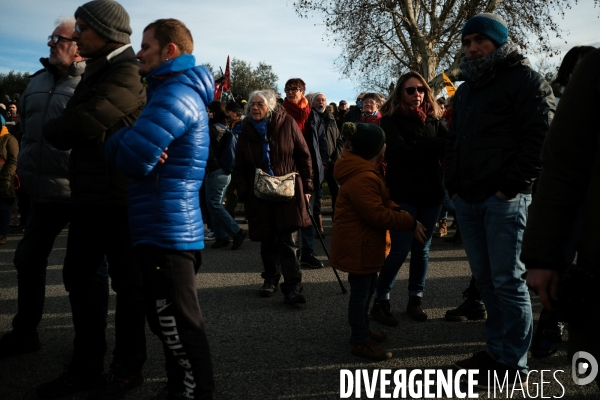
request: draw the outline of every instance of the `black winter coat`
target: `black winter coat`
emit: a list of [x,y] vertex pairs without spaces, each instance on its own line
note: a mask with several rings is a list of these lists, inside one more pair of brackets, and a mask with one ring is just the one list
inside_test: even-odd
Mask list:
[[[577,264],[594,269],[596,276],[600,276],[600,247],[598,243],[598,228],[600,224],[600,215],[598,211],[598,200],[600,196],[600,130],[595,119],[589,117],[595,115],[600,105],[600,49],[587,54],[578,66],[568,84],[557,108],[557,113],[544,143],[541,157],[543,168],[528,214],[527,226],[524,232],[521,259],[528,269],[535,268],[560,270],[564,265],[564,249],[581,208],[583,212],[581,236],[577,245]],[[598,334],[593,339],[597,345]]]
[[69,168],[71,192],[73,201],[80,204],[119,205],[127,205],[127,194],[128,180],[117,171],[116,167],[107,161],[104,154],[104,145],[107,139],[123,127],[133,125],[139,116],[146,102],[146,92],[140,80],[138,62],[132,49],[129,47],[109,59],[105,56],[88,61],[81,81],[60,117],[50,120],[43,128],[44,138],[57,149],[62,150],[72,149],[69,161]]
[[446,150],[446,169],[445,183],[450,195],[457,193],[466,201],[473,203],[482,201],[500,191],[511,199],[519,193],[531,193],[533,183],[540,173],[540,154],[543,142],[555,110],[554,97],[550,86],[541,75],[531,69],[526,57],[514,52],[476,83],[466,82],[460,85],[455,96],[454,109]]
[[327,120],[326,120],[320,116],[316,109],[312,108],[304,128],[304,138],[309,149],[312,161],[313,175],[313,180],[319,187],[325,178],[325,169],[323,163],[329,164],[329,153],[326,135],[327,127]]
[[414,205],[432,206],[441,204],[444,196],[443,175],[439,160],[443,157],[447,131],[443,123],[430,116],[426,119],[425,124],[399,112],[397,112],[391,116],[384,116],[381,120],[381,127],[385,133],[386,137],[385,161],[387,162],[386,183],[390,190],[390,198],[396,203],[402,202]]
[[209,129],[210,139],[209,156],[207,162],[207,172],[213,172],[223,167],[222,166],[219,160],[224,150],[224,146],[231,141],[226,136],[232,134],[226,126],[220,123],[211,123]]

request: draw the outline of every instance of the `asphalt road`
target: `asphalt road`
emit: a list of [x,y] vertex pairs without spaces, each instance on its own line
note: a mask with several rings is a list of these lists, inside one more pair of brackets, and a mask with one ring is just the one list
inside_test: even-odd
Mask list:
[[[385,345],[394,355],[391,360],[379,363],[365,361],[350,354],[347,315],[348,295],[342,294],[319,242],[315,241],[316,254],[328,265],[322,270],[303,270],[307,304],[300,306],[285,305],[281,293],[267,299],[257,296],[257,290],[262,284],[259,244],[247,240],[239,250],[206,248],[203,252],[205,264],[197,275],[198,293],[210,340],[217,388],[215,399],[340,399],[340,370],[374,369],[449,369],[453,363],[483,349],[485,340],[483,322],[450,323],[444,320],[444,312],[462,303],[462,292],[468,284],[471,272],[463,249],[433,238],[424,304],[429,319],[425,322],[414,322],[406,315],[408,263],[403,265],[392,295],[392,307],[400,321],[399,327],[384,329],[389,336]],[[65,253],[67,231],[58,237],[49,262],[45,314],[39,329],[42,346],[39,352],[0,360],[0,400],[35,399],[34,386],[58,376],[69,361],[73,336],[69,303],[62,284],[61,269]],[[566,344],[560,344],[558,353],[544,359],[530,359],[530,369],[557,371],[558,382],[546,373],[543,396],[569,399],[600,399],[600,390],[594,385],[580,386],[573,384],[570,361],[566,359]],[[16,274],[12,261],[14,250],[21,236],[9,235],[7,244],[0,248],[0,332],[7,332],[16,310],[17,289]],[[148,330],[148,360],[144,368],[145,384],[129,393],[126,399],[142,399],[158,391],[165,383],[162,349],[156,337]],[[114,342],[114,293],[111,300],[107,338],[110,347]],[[540,379],[538,375],[529,381],[531,398],[541,398]],[[536,321],[540,310],[539,300],[534,295],[533,302]],[[331,230],[331,220],[326,223],[328,246]],[[88,394],[80,393],[71,398],[84,400]],[[524,398],[524,394],[517,390],[511,398]],[[480,398],[494,398],[486,392],[480,392]],[[341,273],[344,284],[348,287],[346,275]],[[354,398],[368,398],[363,390],[362,395]],[[380,392],[376,392],[374,398],[380,398]],[[106,367],[111,360],[107,355]]]

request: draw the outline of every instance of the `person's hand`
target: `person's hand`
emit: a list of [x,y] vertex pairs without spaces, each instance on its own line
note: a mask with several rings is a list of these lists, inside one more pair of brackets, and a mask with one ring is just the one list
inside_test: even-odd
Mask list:
[[495,195],[500,198],[506,200],[508,199],[508,196],[507,196],[503,193],[501,191],[497,191]]
[[413,230],[413,235],[416,240],[422,244],[424,244],[427,239],[427,237],[425,233],[426,230],[422,224],[418,221],[417,222],[414,232]]
[[311,194],[307,194],[309,193],[305,194],[305,197],[307,204],[310,202]]
[[556,270],[534,269],[529,269],[526,278],[527,286],[539,296],[542,304],[547,310],[553,310],[550,298],[557,300],[558,298],[558,292],[559,274]]
[[455,199],[458,195],[459,194],[455,193],[450,196],[451,198],[451,200],[455,200]]
[[165,151],[161,153],[161,155],[158,161],[158,163],[163,164],[165,163],[168,157],[168,154],[167,156],[166,152],[168,149],[169,148],[165,148]]

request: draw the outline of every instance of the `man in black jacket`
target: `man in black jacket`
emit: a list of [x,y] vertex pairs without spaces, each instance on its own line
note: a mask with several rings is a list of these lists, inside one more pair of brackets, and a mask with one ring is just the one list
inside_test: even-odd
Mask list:
[[511,386],[519,373],[521,380],[526,379],[524,373],[528,371],[527,354],[533,331],[531,305],[528,290],[522,275],[525,269],[519,258],[522,237],[527,218],[527,208],[531,201],[532,186],[540,171],[540,151],[554,112],[554,100],[550,86],[540,75],[532,70],[527,60],[508,39],[508,27],[499,15],[483,13],[472,17],[465,25],[462,32],[462,40],[465,56],[461,62],[462,83],[455,96],[455,103],[446,152],[446,186],[454,202],[467,256],[488,314],[486,325],[486,349],[470,358],[456,363],[459,368],[480,370],[479,385],[488,388],[488,375],[493,379],[494,373],[502,380],[506,375]]
[[[111,0],[94,0],[83,5],[75,11],[76,22],[74,36],[81,56],[89,58],[82,78],[61,116],[46,123],[43,129],[45,139],[59,150],[71,150],[69,162],[70,183],[73,205],[63,272],[64,283],[70,299],[75,334],[73,356],[67,371],[55,380],[38,386],[36,390],[40,398],[55,398],[94,388],[90,399],[118,399],[143,382],[141,370],[146,358],[145,339],[145,323],[141,271],[134,258],[129,231],[127,207],[127,180],[106,160],[103,143],[122,127],[132,125],[141,113],[146,101],[144,88],[139,77],[139,67],[130,43],[131,28],[128,14],[120,4]],[[97,267],[106,255],[112,287],[116,294],[114,359],[102,385],[98,385],[102,380],[106,342],[105,337],[106,320],[101,305],[101,295],[93,288]]]

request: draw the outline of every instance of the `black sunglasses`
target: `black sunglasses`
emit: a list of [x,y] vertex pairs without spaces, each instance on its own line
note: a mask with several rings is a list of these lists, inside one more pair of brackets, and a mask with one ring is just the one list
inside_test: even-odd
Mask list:
[[405,90],[408,95],[412,95],[417,91],[422,94],[425,93],[426,89],[424,86],[421,86],[417,87],[406,87]]
[[75,41],[75,39],[69,38],[59,35],[51,35],[47,37],[49,41],[51,40],[54,44],[58,44],[61,40],[68,41]]

